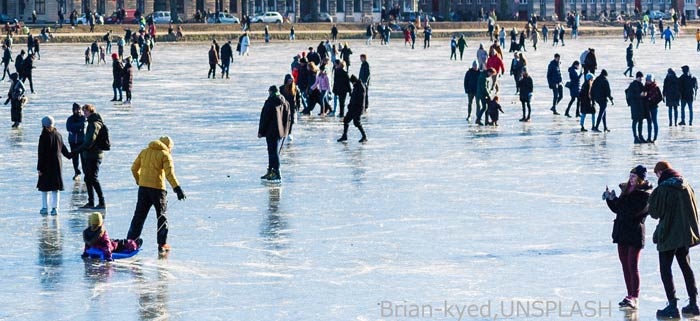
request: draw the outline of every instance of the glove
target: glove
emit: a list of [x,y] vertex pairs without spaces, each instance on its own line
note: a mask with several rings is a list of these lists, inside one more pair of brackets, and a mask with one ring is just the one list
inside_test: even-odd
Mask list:
[[182,200],[186,199],[186,197],[181,187],[179,186],[178,186],[173,189],[174,191],[177,195],[178,200]]

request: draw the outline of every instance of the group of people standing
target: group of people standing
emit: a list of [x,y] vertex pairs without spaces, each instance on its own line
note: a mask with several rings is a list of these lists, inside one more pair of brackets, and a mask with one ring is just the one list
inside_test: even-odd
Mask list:
[[[700,316],[697,300],[698,291],[689,255],[690,248],[700,243],[697,209],[694,190],[688,181],[666,161],[660,161],[654,167],[653,172],[659,180],[655,189],[646,178],[647,170],[642,164],[631,169],[628,181],[620,184],[620,195],[606,187],[602,197],[616,217],[613,224],[612,239],[617,245],[619,259],[622,266],[627,295],[618,303],[621,309],[637,310],[639,305],[640,283],[639,262],[641,251],[645,244],[645,222],[647,215],[659,221],[653,234],[653,241],[656,245],[658,253],[659,269],[668,304],[665,308],[656,311],[657,318],[680,318],[681,313],[688,318]],[[689,300],[688,304],[679,311],[678,300],[672,274],[672,264],[675,257],[683,276]]]

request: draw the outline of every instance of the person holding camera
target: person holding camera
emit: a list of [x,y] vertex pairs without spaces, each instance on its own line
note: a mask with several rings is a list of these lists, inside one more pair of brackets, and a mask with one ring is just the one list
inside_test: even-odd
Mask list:
[[639,165],[631,169],[628,181],[619,184],[621,191],[619,198],[614,190],[610,190],[606,187],[603,197],[611,211],[616,214],[612,233],[613,243],[617,244],[619,260],[622,266],[625,283],[628,295],[619,303],[620,308],[633,310],[637,309],[640,289],[640,278],[638,266],[641,251],[644,246],[645,227],[644,223],[648,213],[648,201],[652,185],[646,180],[647,170],[644,166]]

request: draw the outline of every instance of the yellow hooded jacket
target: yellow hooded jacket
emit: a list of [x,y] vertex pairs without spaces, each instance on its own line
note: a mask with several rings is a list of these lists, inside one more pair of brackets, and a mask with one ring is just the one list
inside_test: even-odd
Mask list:
[[165,136],[157,140],[150,142],[147,148],[143,149],[133,163],[131,168],[133,176],[139,186],[152,188],[156,189],[165,190],[164,174],[173,189],[180,185],[174,173],[174,164],[170,153],[173,143],[169,137]]

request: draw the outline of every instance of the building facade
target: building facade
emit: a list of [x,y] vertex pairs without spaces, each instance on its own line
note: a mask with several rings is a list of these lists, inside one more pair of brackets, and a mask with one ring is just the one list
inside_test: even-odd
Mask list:
[[302,17],[310,14],[327,13],[337,22],[360,22],[379,21],[382,7],[389,8],[400,5],[402,12],[411,12],[420,11],[449,20],[453,12],[463,20],[476,21],[482,13],[495,12],[500,20],[526,19],[534,14],[548,20],[555,18],[562,20],[567,12],[574,11],[581,13],[584,17],[595,18],[604,12],[610,15],[617,12],[633,13],[635,8],[641,11],[656,10],[666,12],[672,8],[692,19],[696,19],[700,0],[0,0],[0,12],[15,18],[27,20],[31,17],[32,11],[36,11],[38,20],[44,22],[54,22],[58,20],[58,12],[61,7],[67,18],[73,9],[81,14],[89,10],[110,16],[117,8],[136,9],[145,14],[157,11],[175,11],[182,20],[191,21],[196,11],[204,12],[227,11],[238,17],[271,11],[279,12],[293,22],[301,21]]

